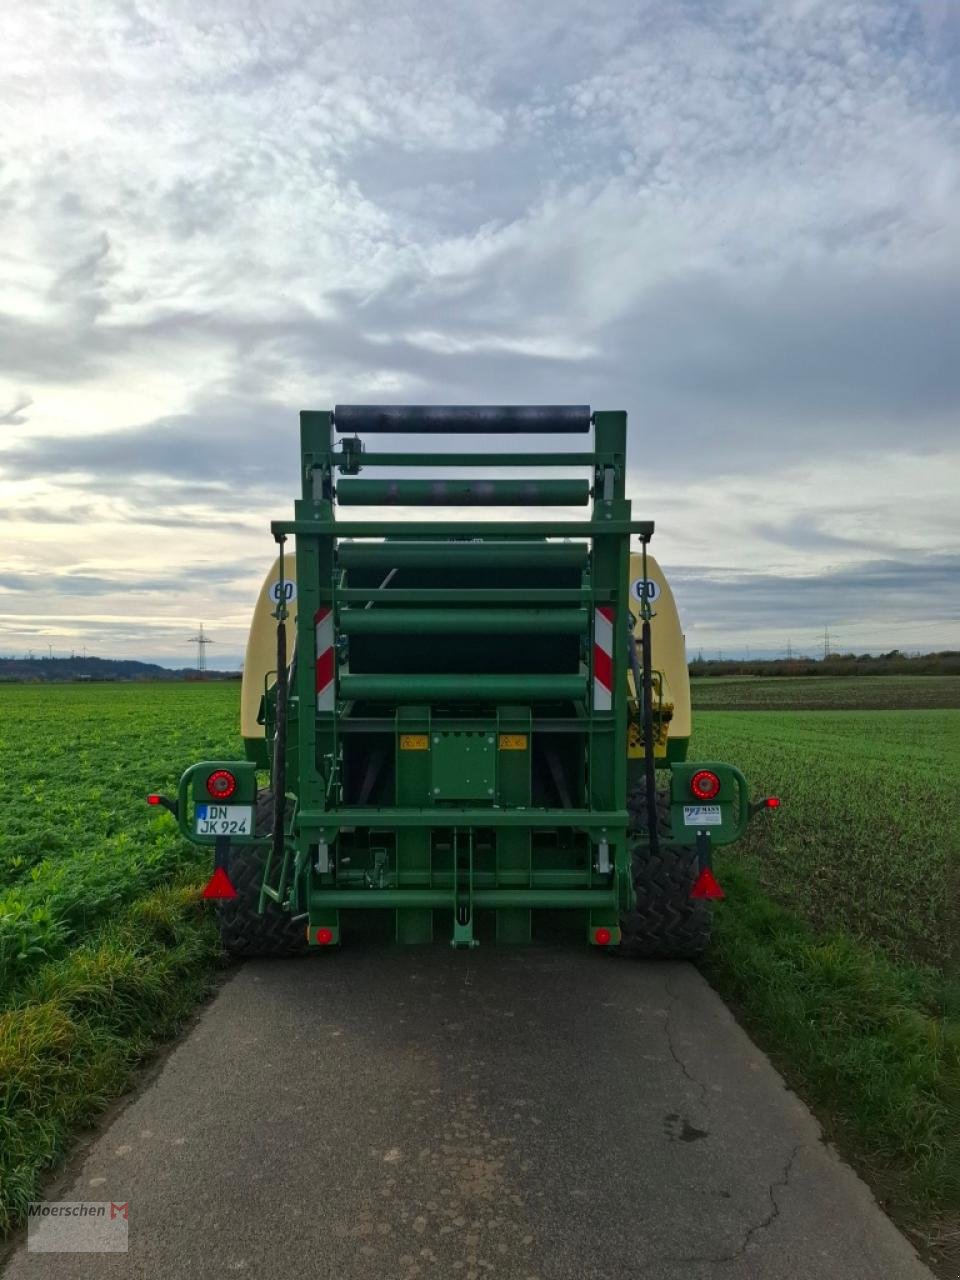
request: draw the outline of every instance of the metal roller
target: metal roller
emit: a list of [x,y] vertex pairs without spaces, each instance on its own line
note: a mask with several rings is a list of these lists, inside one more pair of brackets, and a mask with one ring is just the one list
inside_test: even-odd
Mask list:
[[492,702],[500,699],[518,701],[524,699],[528,701],[583,699],[586,694],[586,678],[582,675],[432,675],[354,674],[343,673],[340,677],[339,684],[341,697],[348,700],[366,699],[391,701],[406,704],[436,701]]
[[334,426],[339,433],[375,433],[530,434],[585,433],[591,426],[591,409],[586,405],[537,406],[421,406],[376,405],[336,405],[334,412]]
[[412,506],[504,506],[587,505],[589,498],[589,485],[587,481],[573,480],[457,480],[449,479],[427,480],[355,480],[341,480],[337,486],[337,500],[341,506],[354,505],[379,506],[395,505]]
[[488,635],[545,634],[587,634],[589,616],[586,609],[531,609],[503,608],[487,609],[465,608],[458,609],[377,607],[348,609],[340,611],[339,626],[341,633],[352,635],[484,634]]
[[376,569],[437,567],[452,568],[583,568],[587,562],[588,548],[586,543],[532,542],[510,542],[485,539],[471,542],[444,541],[403,542],[394,540],[375,542],[341,542],[337,549],[338,563],[345,568],[371,568]]

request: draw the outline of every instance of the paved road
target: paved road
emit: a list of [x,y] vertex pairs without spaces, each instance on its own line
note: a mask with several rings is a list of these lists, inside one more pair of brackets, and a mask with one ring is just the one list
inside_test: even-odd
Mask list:
[[170,1280],[243,1275],[270,1280],[309,1276],[387,1280],[704,1280],[708,1277],[792,1280],[929,1280],[930,1274],[873,1201],[865,1186],[821,1144],[817,1125],[694,969],[685,965],[642,965],[582,951],[457,952],[441,948],[422,952],[352,951],[287,962],[247,964],[222,990],[160,1072],[97,1140],[59,1198],[130,1201],[130,1252],[126,1255],[15,1255],[3,1273],[7,1280],[130,1277]]

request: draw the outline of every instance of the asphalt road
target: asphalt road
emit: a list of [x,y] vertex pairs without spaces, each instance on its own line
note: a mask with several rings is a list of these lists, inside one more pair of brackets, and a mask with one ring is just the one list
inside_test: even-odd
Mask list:
[[876,1205],[863,1183],[821,1143],[818,1126],[692,966],[629,963],[581,950],[456,952],[442,947],[425,951],[356,950],[286,962],[247,964],[227,983],[153,1079],[96,1140],[56,1198],[129,1201],[129,1254],[14,1254],[3,1274],[7,1280],[130,1277],[169,1280],[243,1275],[271,1280],[305,1277],[462,1280],[698,1280],[709,1277],[791,1280],[929,1280],[930,1273]]

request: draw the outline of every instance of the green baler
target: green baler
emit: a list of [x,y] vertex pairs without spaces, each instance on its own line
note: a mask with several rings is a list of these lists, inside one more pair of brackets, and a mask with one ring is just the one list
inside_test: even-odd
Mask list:
[[[406,944],[525,943],[545,932],[648,956],[696,956],[709,942],[709,898],[723,896],[711,872],[711,849],[739,838],[752,814],[776,801],[750,802],[743,774],[729,763],[685,761],[690,706],[679,624],[668,586],[647,551],[653,522],[634,519],[625,492],[627,415],[578,407],[339,406],[301,414],[302,491],[293,520],[272,523],[280,555],[263,588],[248,647],[244,681],[246,760],[195,763],[182,777],[177,800],[150,796],[173,811],[186,838],[212,847],[216,867],[205,894],[218,899],[223,946],[234,955],[285,954],[380,932]],[[586,518],[424,519],[423,506],[589,507]],[[549,452],[460,451],[466,433],[551,437]],[[361,438],[391,433],[442,435],[443,451],[368,451]],[[458,467],[531,471],[531,479],[457,479]],[[591,442],[578,451],[555,451],[552,437],[578,434]],[[543,476],[553,468],[580,469],[582,480]],[[343,514],[351,506],[378,508],[378,519]],[[357,478],[367,468],[387,469],[388,479]],[[435,467],[455,477],[423,479]]]

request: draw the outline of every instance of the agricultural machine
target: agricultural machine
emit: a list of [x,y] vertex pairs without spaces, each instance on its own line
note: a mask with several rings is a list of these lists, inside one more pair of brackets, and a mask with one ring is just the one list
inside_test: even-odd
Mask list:
[[[445,939],[462,948],[487,940],[515,944],[567,932],[592,945],[647,956],[697,956],[709,942],[710,899],[723,896],[711,868],[712,849],[739,839],[752,815],[776,800],[750,801],[745,776],[729,763],[688,760],[690,701],[683,637],[671,590],[648,548],[653,522],[634,519],[625,496],[627,414],[583,407],[416,407],[348,405],[301,415],[302,491],[293,519],[271,524],[279,553],[258,597],[247,648],[240,702],[246,760],[205,760],[186,769],[176,798],[148,797],[173,812],[185,837],[212,850],[215,868],[205,895],[218,900],[223,947],[233,955],[287,954],[379,931],[406,945]],[[528,520],[424,518],[423,507],[588,507],[585,520],[541,513]],[[548,451],[462,450],[467,434],[549,438]],[[443,446],[412,452],[366,446],[362,437],[425,435]],[[532,478],[457,479],[457,469],[506,468]],[[556,450],[557,439],[580,436],[579,451]],[[380,518],[352,517],[352,507],[376,508]],[[391,479],[360,478],[365,469],[387,469]],[[421,478],[431,468],[447,471],[445,479]]]

